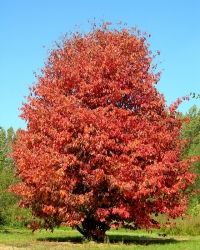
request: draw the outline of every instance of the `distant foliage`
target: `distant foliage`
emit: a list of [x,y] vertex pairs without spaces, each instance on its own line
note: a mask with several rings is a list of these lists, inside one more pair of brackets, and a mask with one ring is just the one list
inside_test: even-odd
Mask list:
[[13,187],[12,191],[22,197],[20,206],[31,208],[34,216],[43,220],[43,223],[34,220],[31,226],[34,230],[40,227],[44,227],[52,229],[56,226],[65,225],[76,228],[87,238],[98,240],[104,237],[106,231],[111,227],[115,228],[122,227],[132,229],[144,228],[148,229],[160,227],[158,223],[152,218],[152,214],[164,213],[173,218],[183,213],[187,207],[188,199],[188,188],[194,181],[195,175],[189,172],[190,163],[196,159],[181,159],[181,153],[182,143],[180,139],[180,132],[183,120],[178,118],[176,111],[181,99],[167,107],[163,96],[155,89],[155,84],[159,81],[160,73],[155,73],[156,65],[152,65],[153,56],[149,50],[146,40],[148,36],[135,29],[128,29],[122,28],[118,30],[110,28],[108,22],[99,27],[94,26],[90,32],[86,34],[75,33],[64,37],[51,52],[36,85],[30,88],[30,94],[27,101],[22,108],[22,117],[27,123],[27,130],[19,131],[12,156],[17,167],[17,172],[22,181]]
[[[200,109],[195,105],[194,104],[184,116],[181,116],[185,119],[189,119],[190,122],[185,122],[181,134],[181,138],[185,140],[188,140],[188,144],[184,147],[184,157],[189,157],[196,156],[200,155]],[[197,178],[193,186],[194,189],[198,189],[199,190],[194,200],[193,198],[192,201],[196,205],[200,203],[200,197],[199,193],[200,189],[200,160],[195,163],[194,164],[195,167],[193,171],[197,174]]]
[[11,184],[15,183],[16,181],[14,174],[12,170],[13,166],[13,162],[11,157],[8,156],[9,153],[11,153],[12,143],[14,142],[15,138],[15,134],[12,128],[9,128],[6,132],[1,126],[0,129],[0,225],[3,225],[8,224],[12,221],[13,208],[16,204],[18,200],[18,198],[13,193],[7,192],[7,190]]

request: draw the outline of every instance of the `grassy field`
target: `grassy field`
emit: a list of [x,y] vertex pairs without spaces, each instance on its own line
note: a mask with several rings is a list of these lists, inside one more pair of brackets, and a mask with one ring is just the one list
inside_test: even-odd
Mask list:
[[55,249],[60,250],[68,249],[66,250],[82,249],[86,250],[88,249],[93,250],[97,249],[104,250],[110,249],[115,250],[123,249],[156,250],[198,250],[200,249],[200,236],[169,236],[164,237],[160,236],[156,232],[152,233],[147,233],[144,231],[139,231],[131,232],[127,230],[110,230],[107,234],[107,238],[104,243],[100,243],[90,242],[84,241],[83,237],[75,230],[67,229],[57,229],[52,233],[48,231],[43,230],[37,231],[33,234],[30,230],[26,229],[16,229],[2,228],[0,231],[0,250],[14,249],[26,250],[24,249],[37,250],[42,250],[46,249],[51,250]]

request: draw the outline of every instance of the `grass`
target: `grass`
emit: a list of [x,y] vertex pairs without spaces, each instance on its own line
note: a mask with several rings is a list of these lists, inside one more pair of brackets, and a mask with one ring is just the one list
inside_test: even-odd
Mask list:
[[[183,237],[177,236],[163,237],[159,237],[156,231],[152,233],[148,233],[144,231],[136,231],[132,232],[127,230],[110,230],[107,234],[107,238],[104,243],[100,243],[90,242],[84,241],[83,237],[76,230],[72,230],[68,228],[64,229],[57,229],[52,233],[48,231],[42,230],[38,230],[33,234],[30,230],[26,229],[16,229],[2,228],[0,230],[0,249],[4,249],[6,250],[6,246],[11,246],[7,249],[18,249],[23,250],[27,249],[34,250],[42,250],[46,249],[51,250],[62,250],[66,249],[68,250],[81,249],[88,250],[86,249],[94,250],[98,249],[103,250],[135,249],[144,250],[142,249],[149,250],[177,250],[175,249],[184,250],[195,250],[200,249],[200,236],[188,236]],[[1,248],[1,246],[2,245],[5,247]]]

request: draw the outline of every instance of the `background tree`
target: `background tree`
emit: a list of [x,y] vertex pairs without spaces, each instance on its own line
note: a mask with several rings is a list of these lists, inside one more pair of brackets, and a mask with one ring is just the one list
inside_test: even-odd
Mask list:
[[[189,143],[185,146],[184,151],[184,157],[188,157],[200,155],[200,109],[198,109],[196,105],[193,105],[186,114],[181,117],[185,118],[189,118],[190,122],[188,123],[189,122],[184,123],[184,126],[182,130],[181,135],[182,139],[189,139]],[[194,171],[197,175],[196,181],[195,182],[193,186],[193,188],[198,189],[200,189],[200,161],[199,161],[195,163],[194,162],[195,169],[194,167]],[[192,200],[193,205],[199,204],[200,202],[200,198],[199,191],[197,194]]]
[[180,130],[183,122],[176,114],[176,110],[180,102],[180,99],[168,108],[165,103],[164,97],[157,91],[154,85],[159,81],[160,73],[153,73],[156,65],[152,65],[153,58],[146,42],[146,35],[135,29],[111,29],[107,23],[98,28],[94,26],[91,32],[84,34],[76,33],[64,37],[51,52],[36,85],[31,87],[27,102],[23,105],[21,117],[27,122],[27,130],[19,131],[13,154],[14,161],[17,166],[18,174],[22,181],[11,189],[22,198],[20,206],[31,208],[34,216],[42,219],[43,223],[35,221],[32,225],[33,229],[43,226],[51,229],[58,225],[67,225],[78,229],[86,238],[101,239],[110,227],[121,227],[133,229],[159,227],[158,223],[151,217],[155,214],[164,213],[173,218],[183,213],[187,206],[188,188],[194,180],[195,175],[189,172],[191,159],[180,160],[182,144],[180,140]]
[[14,131],[12,127],[10,128],[6,131],[1,127],[0,128],[0,225],[10,224],[13,219],[14,215],[14,207],[17,207],[17,202],[19,199],[13,193],[7,192],[7,190],[11,184],[15,183],[16,181],[14,174],[12,170],[13,166],[13,162],[12,159],[7,155],[11,152],[12,144],[15,139],[15,135]]

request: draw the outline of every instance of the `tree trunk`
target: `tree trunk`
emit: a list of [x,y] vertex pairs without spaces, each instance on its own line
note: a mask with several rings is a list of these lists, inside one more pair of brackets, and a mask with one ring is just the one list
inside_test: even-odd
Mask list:
[[79,232],[87,239],[90,240],[98,241],[102,241],[103,240],[105,236],[105,232],[111,228],[104,222],[94,220],[94,215],[88,215],[90,216],[86,217],[82,223],[82,225],[76,227]]

